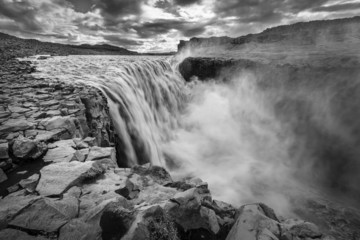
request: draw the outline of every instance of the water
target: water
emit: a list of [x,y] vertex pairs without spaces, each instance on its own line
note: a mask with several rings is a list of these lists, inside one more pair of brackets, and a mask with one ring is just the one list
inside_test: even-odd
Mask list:
[[[259,76],[258,72],[237,70],[226,84],[214,81],[186,83],[176,69],[177,61],[168,57],[80,56],[52,57],[37,62],[38,76],[73,83],[83,83],[94,86],[102,90],[109,102],[110,112],[124,151],[124,160],[127,165],[142,164],[147,162],[166,167],[171,173],[175,180],[186,177],[198,177],[208,182],[214,198],[239,206],[243,204],[262,201],[268,204],[281,214],[288,215],[293,214],[292,199],[302,196],[315,196],[320,188],[315,181],[325,179],[330,175],[325,171],[327,167],[321,157],[325,159],[338,157],[337,153],[344,150],[341,145],[355,146],[351,139],[352,125],[344,124],[334,111],[343,111],[343,100],[339,100],[337,87],[328,79],[320,79],[315,75],[316,81],[301,75],[296,83],[284,77],[289,70],[270,69],[273,75],[266,74],[267,68]],[[330,159],[341,163],[342,159]],[[323,152],[330,152],[330,154],[322,156]],[[329,167],[332,173],[335,165]],[[353,81],[349,88],[354,89]]]
[[125,155],[122,161],[126,161],[127,165],[141,164],[149,162],[156,165],[163,165],[163,156],[160,149],[160,144],[171,137],[171,130],[177,127],[177,118],[185,96],[184,83],[183,79],[173,68],[166,57],[110,56],[69,56],[67,57],[56,57],[37,61],[38,76],[71,83],[83,83],[94,86],[102,90],[108,100],[111,115]]

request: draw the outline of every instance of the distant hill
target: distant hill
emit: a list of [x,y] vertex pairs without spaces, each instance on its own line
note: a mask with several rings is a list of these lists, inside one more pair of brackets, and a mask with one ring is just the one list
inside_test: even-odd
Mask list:
[[56,43],[44,42],[39,41],[34,39],[24,39],[13,36],[0,32],[0,59],[4,60],[15,57],[22,57],[34,55],[99,55],[140,55],[140,53],[134,51],[130,51],[124,48],[114,46],[106,44],[96,45],[83,44],[81,45],[69,45]]
[[[192,56],[197,55],[203,56],[213,53],[219,55],[222,51],[226,57],[230,54],[234,55],[238,53],[242,55],[258,52],[261,56],[264,52],[284,53],[286,55],[288,52],[298,48],[301,54],[304,50],[304,46],[308,51],[311,47],[314,51],[335,50],[344,48],[358,51],[360,42],[360,16],[357,17],[331,20],[322,20],[306,22],[301,22],[293,24],[274,27],[257,34],[250,34],[234,38],[227,37],[193,38],[188,41],[180,41],[178,47],[178,51],[189,50]],[[220,49],[215,46],[221,46]]]

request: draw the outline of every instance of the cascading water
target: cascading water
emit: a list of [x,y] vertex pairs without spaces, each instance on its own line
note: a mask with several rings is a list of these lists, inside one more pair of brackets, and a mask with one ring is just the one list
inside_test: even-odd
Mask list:
[[[347,143],[350,137],[340,119],[333,117],[333,108],[337,106],[332,94],[335,88],[326,80],[312,81],[303,76],[296,82],[283,78],[290,70],[258,69],[251,71],[236,70],[226,83],[212,81],[202,83],[195,81],[187,84],[176,69],[176,61],[162,57],[86,56],[69,56],[67,57],[56,57],[37,62],[38,76],[70,82],[88,84],[101,89],[108,99],[110,110],[119,139],[120,160],[127,166],[149,162],[153,164],[167,167],[175,179],[186,177],[199,177],[208,182],[214,198],[230,202],[236,206],[255,201],[264,201],[281,213],[288,214],[292,213],[290,196],[313,194],[311,187],[303,185],[312,183],[312,172],[320,176],[323,172],[313,166],[318,162],[319,150],[324,142],[329,144],[326,148],[331,149],[339,142]],[[270,70],[279,74],[271,76],[266,73]]]
[[163,159],[160,147],[160,143],[169,139],[171,135],[171,130],[177,127],[177,117],[185,95],[183,79],[178,72],[173,69],[168,60],[162,57],[134,57],[88,56],[53,57],[46,61],[38,61],[39,77],[48,77],[68,82],[89,84],[102,90],[108,100],[110,111],[118,136],[120,146],[119,149],[123,152],[118,153],[124,165],[131,166],[135,164],[143,164],[149,162],[156,165],[163,165]]

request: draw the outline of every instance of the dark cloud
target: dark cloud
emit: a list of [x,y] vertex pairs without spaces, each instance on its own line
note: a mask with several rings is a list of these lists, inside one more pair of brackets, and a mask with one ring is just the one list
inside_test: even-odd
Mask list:
[[197,3],[201,3],[201,0],[174,0],[174,3],[181,6],[186,6],[191,5]]
[[141,0],[103,0],[101,1],[97,0],[96,7],[100,9],[105,21],[107,25],[111,25],[110,26],[119,24],[119,20],[123,17],[129,15],[139,15],[141,12],[141,5],[143,1]]
[[189,22],[179,20],[175,20],[159,19],[159,20],[152,22],[148,22],[134,26],[133,28],[141,38],[150,38],[158,35],[167,33],[171,30],[177,30],[181,32],[183,36],[187,36],[187,37],[199,35],[205,31],[205,24],[197,24]]
[[317,7],[311,10],[314,12],[336,12],[340,11],[353,10],[360,9],[360,3],[347,3],[345,4],[339,4],[328,6],[323,6]]
[[119,35],[104,35],[103,38],[113,44],[119,46],[126,47],[137,46],[141,46],[142,44],[142,42],[141,41],[125,38]]
[[91,10],[92,6],[98,1],[96,0],[66,0],[69,2],[73,5],[75,11],[85,13]]
[[157,0],[159,1],[155,2],[154,7],[163,9],[164,11],[172,14],[176,16],[180,16],[179,12],[178,11],[178,7],[172,4],[167,0]]
[[8,18],[14,20],[17,24],[21,25],[19,27],[24,30],[33,31],[41,31],[42,29],[42,23],[40,22],[36,19],[37,13],[37,9],[33,8],[29,2],[25,1],[13,1],[9,2],[4,0],[0,0],[0,15],[2,15]]

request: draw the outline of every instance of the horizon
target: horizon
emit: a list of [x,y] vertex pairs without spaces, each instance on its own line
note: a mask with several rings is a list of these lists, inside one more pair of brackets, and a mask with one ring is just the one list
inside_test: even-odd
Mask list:
[[1,32],[14,36],[26,39],[35,39],[39,41],[74,45],[89,44],[106,44],[123,48],[141,53],[163,53],[176,51],[179,40],[188,40],[193,37],[203,38],[224,36],[235,37],[262,32],[266,29],[278,26],[318,20],[329,20],[359,16],[360,4],[357,0],[324,0],[299,2],[295,0],[278,0],[264,3],[260,0],[229,1],[201,0],[92,0],[69,0],[65,1],[55,0],[0,0],[0,22]]

